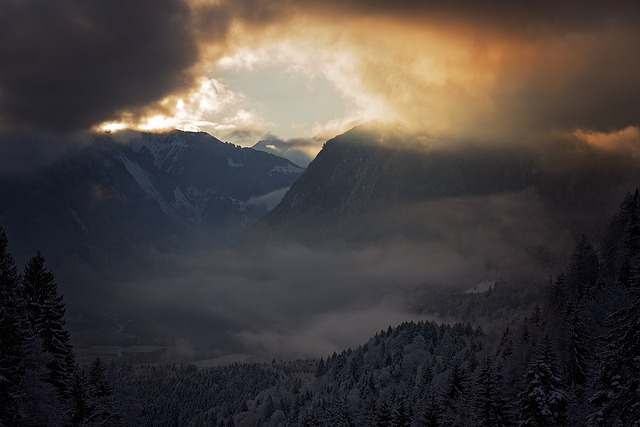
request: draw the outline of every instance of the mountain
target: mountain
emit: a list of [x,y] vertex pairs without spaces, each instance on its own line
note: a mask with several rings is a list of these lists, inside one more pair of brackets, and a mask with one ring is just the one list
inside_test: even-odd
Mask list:
[[467,196],[484,196],[496,193],[522,190],[533,183],[537,172],[532,156],[514,149],[482,148],[470,148],[463,152],[444,149],[433,150],[413,145],[401,133],[386,133],[376,127],[364,126],[354,129],[327,142],[322,151],[276,209],[266,218],[267,222],[276,223],[287,216],[311,215],[319,211],[342,217],[355,215],[371,208],[376,202],[405,203],[431,199]]
[[313,156],[304,150],[304,147],[309,144],[309,140],[297,139],[285,141],[274,136],[268,136],[264,139],[259,141],[251,147],[258,150],[283,157],[298,165],[306,166],[313,160]]
[[0,184],[0,221],[9,236],[18,261],[23,262],[37,250],[41,250],[50,264],[68,282],[83,284],[95,272],[120,271],[150,259],[157,253],[175,253],[201,246],[218,247],[228,245],[250,225],[266,212],[267,208],[259,203],[260,197],[290,186],[304,170],[288,160],[267,153],[222,142],[207,134],[174,131],[167,133],[131,133],[93,135],[85,146],[75,149],[53,164],[34,174],[5,177]]
[[538,144],[512,144],[448,143],[397,128],[370,124],[357,127],[328,141],[300,178],[295,182],[280,203],[263,218],[253,231],[255,239],[294,241],[309,245],[321,245],[334,241],[358,244],[380,243],[393,239],[454,242],[460,246],[477,247],[480,242],[506,247],[504,243],[520,252],[524,250],[538,258],[549,258],[549,242],[558,242],[558,251],[566,250],[575,235],[583,230],[601,228],[626,188],[633,188],[640,178],[633,162],[618,155],[572,141]]

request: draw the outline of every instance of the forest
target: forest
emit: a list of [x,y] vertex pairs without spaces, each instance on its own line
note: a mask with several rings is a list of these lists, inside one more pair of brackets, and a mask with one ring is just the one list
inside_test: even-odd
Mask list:
[[[472,320],[450,324],[433,321],[406,322],[381,331],[361,345],[317,359],[243,363],[203,368],[191,364],[175,365],[130,364],[120,360],[94,360],[90,365],[77,364],[65,325],[65,307],[54,276],[38,252],[20,273],[9,251],[6,234],[0,231],[0,426],[45,425],[337,426],[555,426],[559,425],[640,426],[640,190],[627,194],[602,236],[580,235],[563,271],[526,297],[532,308],[526,316],[497,331],[495,322],[486,331]],[[458,300],[458,306],[436,308],[474,320],[491,313],[505,296],[499,288],[485,293],[441,300],[444,305]]]

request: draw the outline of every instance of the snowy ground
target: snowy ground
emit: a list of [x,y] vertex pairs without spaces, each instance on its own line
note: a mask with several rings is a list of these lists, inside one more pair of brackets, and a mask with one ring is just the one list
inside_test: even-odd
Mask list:
[[487,279],[477,284],[471,288],[468,289],[463,293],[468,294],[477,294],[486,292],[494,288],[496,283],[496,280],[489,280]]
[[197,367],[201,368],[215,366],[220,366],[229,365],[235,363],[247,362],[251,361],[252,356],[248,354],[244,354],[233,354],[221,356],[214,358],[200,360],[193,362]]

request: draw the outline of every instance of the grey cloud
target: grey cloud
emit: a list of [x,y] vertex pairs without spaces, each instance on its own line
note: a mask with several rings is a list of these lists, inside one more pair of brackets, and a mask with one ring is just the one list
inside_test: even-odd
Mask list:
[[65,132],[86,129],[102,121],[115,118],[124,110],[140,112],[169,93],[188,87],[191,83],[190,69],[198,59],[198,49],[191,27],[191,17],[189,7],[182,0],[124,0],[104,1],[6,0],[0,6],[0,55],[2,62],[0,69],[0,126],[7,128],[32,128]]
[[450,2],[405,0],[398,2],[382,2],[374,0],[274,2],[254,0],[216,2],[176,0],[99,1],[7,0],[0,5],[0,56],[4,60],[0,72],[0,125],[5,128],[35,128],[62,132],[85,129],[105,120],[115,119],[124,111],[139,115],[164,96],[188,88],[192,83],[192,70],[200,61],[200,45],[214,46],[218,54],[224,51],[228,31],[233,21],[241,21],[254,29],[286,22],[301,15],[311,15],[319,19],[352,19],[375,16],[400,23],[413,20],[429,25],[444,26],[451,25],[509,38],[516,36],[540,42],[573,37],[577,34],[591,35],[593,39],[587,47],[586,59],[575,65],[579,70],[564,84],[551,84],[556,76],[564,74],[563,64],[535,65],[528,82],[508,74],[504,76],[505,90],[493,94],[494,101],[504,103],[504,109],[516,111],[513,117],[539,115],[539,123],[605,129],[637,122],[640,85],[637,75],[639,47],[637,41],[640,7],[636,1],[517,2],[502,0],[483,2],[460,0]]
[[621,0],[609,2],[603,2],[595,0],[581,1],[573,0],[560,2],[549,0],[530,2],[517,2],[506,0],[494,0],[482,2],[470,0],[459,0],[444,2],[436,0],[404,0],[392,2],[373,0],[356,0],[317,2],[307,0],[303,2],[297,2],[298,7],[306,7],[335,14],[339,17],[341,13],[363,16],[381,16],[411,20],[425,20],[433,22],[470,24],[535,38],[545,35],[549,32],[567,34],[576,31],[587,30],[608,25],[636,25],[639,19],[640,7],[637,2],[630,0]]
[[87,143],[91,140],[82,133],[76,133],[62,137],[45,132],[27,131],[0,131],[0,177],[7,175],[30,173],[60,158],[71,149]]
[[245,203],[248,205],[264,206],[269,210],[273,209],[282,199],[286,193],[289,187],[285,187],[268,193],[257,197],[252,197]]
[[309,152],[313,153],[318,152],[325,140],[318,138],[294,138],[286,140],[280,139],[273,135],[267,135],[265,138],[257,142],[253,147],[254,148],[280,156],[288,159],[297,165],[305,167],[313,160],[313,156]]

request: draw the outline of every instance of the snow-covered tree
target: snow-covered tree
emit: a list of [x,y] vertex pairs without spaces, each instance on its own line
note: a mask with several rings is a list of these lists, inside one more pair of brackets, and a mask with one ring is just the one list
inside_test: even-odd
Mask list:
[[495,373],[491,359],[487,356],[478,374],[475,387],[474,407],[476,426],[497,427],[507,425],[506,414],[506,405],[502,396],[501,389],[501,384],[499,376]]
[[640,424],[640,290],[634,289],[632,293],[634,302],[628,306],[613,313],[609,320],[610,330],[605,340],[606,346],[599,355],[599,367],[595,377],[595,392],[589,402],[597,409],[590,417],[590,421],[593,425],[630,426]]
[[569,294],[577,299],[579,299],[590,293],[595,288],[599,275],[599,261],[595,251],[584,233],[579,238],[571,257],[567,279],[567,287]]
[[567,409],[568,403],[567,396],[557,363],[557,358],[548,335],[546,335],[538,349],[538,353],[524,379],[525,389],[519,396],[520,409],[519,426],[523,427],[534,426],[554,426],[567,425]]

